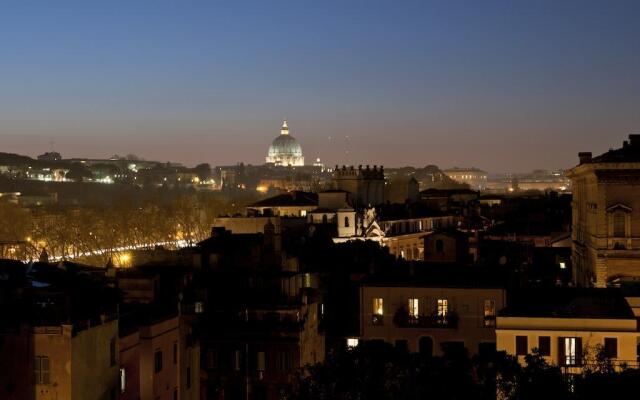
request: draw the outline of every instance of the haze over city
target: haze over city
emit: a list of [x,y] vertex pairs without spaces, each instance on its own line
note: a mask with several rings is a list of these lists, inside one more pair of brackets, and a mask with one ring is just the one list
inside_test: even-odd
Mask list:
[[266,149],[286,117],[308,160],[320,157],[326,165],[376,162],[388,166],[436,164],[442,167],[477,166],[491,172],[567,168],[577,164],[576,152],[586,149],[602,153],[627,134],[640,131],[640,77],[640,2],[630,1],[442,2],[410,1],[221,2],[115,1],[92,3],[80,1],[46,2],[11,1],[0,4],[0,42],[3,50],[0,83],[0,134],[3,151],[32,155],[53,149],[68,157],[104,158],[114,154],[134,153],[146,159],[181,162],[188,166],[206,162],[216,165],[263,162]]
[[640,1],[494,0],[253,0],[0,0],[0,400],[604,400],[630,399],[640,386]]

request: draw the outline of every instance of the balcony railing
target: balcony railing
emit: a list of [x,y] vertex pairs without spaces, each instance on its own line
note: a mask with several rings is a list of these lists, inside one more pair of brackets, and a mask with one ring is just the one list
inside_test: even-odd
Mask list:
[[456,329],[459,321],[458,315],[454,312],[448,312],[444,315],[433,314],[427,315],[419,315],[415,316],[407,314],[406,309],[400,308],[394,317],[394,322],[398,327],[405,328],[439,328]]

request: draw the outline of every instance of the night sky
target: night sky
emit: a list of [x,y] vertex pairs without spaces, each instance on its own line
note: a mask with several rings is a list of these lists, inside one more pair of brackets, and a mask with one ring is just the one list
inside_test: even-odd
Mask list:
[[148,159],[198,164],[263,163],[269,143],[278,134],[282,118],[288,117],[292,135],[300,141],[307,161],[320,157],[328,164],[476,166],[492,172],[563,168],[576,164],[578,151],[601,152],[620,145],[629,133],[640,132],[640,1],[378,1],[227,1],[57,1],[3,0],[0,4],[0,151],[34,155],[54,148],[66,157],[104,157],[134,153]]

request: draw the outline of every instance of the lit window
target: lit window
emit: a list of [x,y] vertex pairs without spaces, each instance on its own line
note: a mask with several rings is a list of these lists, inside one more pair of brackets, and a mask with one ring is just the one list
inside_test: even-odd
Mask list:
[[566,263],[564,262],[560,262],[559,265],[560,269],[566,269]]
[[439,321],[441,322],[445,322],[447,318],[448,314],[448,300],[446,299],[438,299],[437,302],[437,316]]
[[257,353],[257,370],[260,371],[265,371],[265,364],[266,366],[265,357],[265,352],[261,351]]
[[300,212],[300,216],[302,217],[306,217],[307,215],[307,211],[305,210],[301,210]]
[[565,365],[574,365],[576,362],[576,342],[575,338],[565,338],[564,342],[565,352]]
[[373,301],[373,317],[372,322],[375,324],[382,324],[383,322],[384,309],[383,300],[382,298],[374,298]]
[[495,326],[496,309],[495,300],[490,299],[486,299],[485,301],[484,299],[484,325],[487,326]]
[[45,356],[36,356],[34,362],[35,363],[34,368],[35,376],[35,380],[37,384],[50,384],[50,362],[49,357]]
[[409,316],[413,318],[418,318],[419,314],[419,300],[416,298],[411,298],[409,299],[408,300],[408,306]]
[[383,300],[382,298],[374,298],[373,301],[373,306],[374,314],[379,315],[384,315]]
[[125,393],[126,389],[126,373],[125,368],[120,368],[119,378],[120,388],[120,392],[121,394]]
[[204,304],[201,302],[195,302],[195,313],[198,314],[202,314],[204,311]]
[[357,338],[348,338],[347,341],[347,347],[349,348],[353,348],[357,347],[359,343],[359,339]]

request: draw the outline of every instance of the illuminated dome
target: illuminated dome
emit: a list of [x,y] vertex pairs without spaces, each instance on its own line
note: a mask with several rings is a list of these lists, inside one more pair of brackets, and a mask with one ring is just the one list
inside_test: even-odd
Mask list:
[[276,165],[287,166],[304,166],[304,159],[301,148],[297,140],[290,135],[286,119],[284,121],[281,130],[281,134],[275,138],[269,148],[266,160],[267,163],[272,163]]

